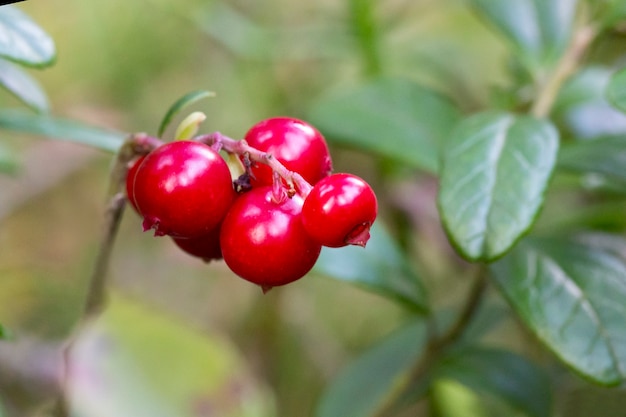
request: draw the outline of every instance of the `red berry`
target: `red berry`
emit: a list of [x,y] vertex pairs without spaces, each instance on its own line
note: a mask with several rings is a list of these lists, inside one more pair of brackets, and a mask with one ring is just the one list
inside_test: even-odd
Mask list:
[[272,186],[261,186],[239,196],[229,211],[222,225],[220,240],[224,260],[231,270],[242,278],[259,285],[265,290],[292,282],[301,278],[313,267],[321,251],[321,245],[312,240],[303,228],[301,221],[302,198],[295,196],[290,199],[285,197],[281,203],[274,202]]
[[134,196],[134,181],[139,167],[146,156],[142,156],[137,159],[131,162],[130,166],[127,173],[126,182],[126,192],[127,198],[129,202],[136,212],[140,213],[139,212]]
[[[261,151],[271,154],[289,170],[297,172],[307,181],[312,184],[329,175],[332,170],[332,162],[327,144],[320,132],[307,123],[293,118],[279,117],[264,120],[253,126],[245,135],[245,139],[249,145]],[[271,185],[273,180],[272,171],[266,164],[254,164],[251,170],[253,186],[264,185]]]
[[222,221],[235,196],[232,184],[231,175],[227,165],[220,155],[207,145],[192,141],[176,141],[161,146],[147,155],[136,173],[134,184],[134,198],[140,213],[144,216],[144,230],[155,229],[155,235],[169,235],[174,237],[193,238],[207,234]]
[[173,238],[174,243],[182,250],[190,255],[203,259],[206,262],[222,259],[221,249],[219,240],[221,227],[219,226],[207,234],[194,238]]
[[351,174],[339,173],[326,177],[316,184],[304,202],[302,217],[304,228],[313,239],[324,246],[333,247],[339,247],[351,244],[364,246],[369,238],[369,230],[377,215],[377,199],[371,187],[363,179]]

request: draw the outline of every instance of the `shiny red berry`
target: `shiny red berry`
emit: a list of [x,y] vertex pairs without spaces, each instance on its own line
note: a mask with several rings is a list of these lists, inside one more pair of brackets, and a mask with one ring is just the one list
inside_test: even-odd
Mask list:
[[313,239],[324,246],[333,247],[340,247],[350,244],[365,246],[369,237],[369,230],[377,215],[377,199],[371,187],[362,179],[352,174],[340,173],[326,177],[316,184],[304,202],[302,217],[304,228]]
[[218,226],[209,232],[208,234],[193,238],[173,238],[174,243],[182,250],[188,254],[202,259],[206,262],[222,259],[222,253],[219,239],[221,226]]
[[[253,126],[245,135],[245,139],[249,145],[261,151],[270,153],[289,170],[297,172],[307,181],[312,184],[329,175],[332,170],[332,162],[327,144],[320,132],[307,123],[297,119],[285,117],[277,117],[264,120]],[[264,185],[271,185],[273,180],[271,168],[264,164],[254,164],[251,169],[253,186]]]
[[230,172],[226,163],[219,154],[205,144],[192,141],[176,141],[161,146],[147,155],[137,171],[134,183],[134,199],[140,212],[144,217],[144,230],[155,229],[155,235],[169,235],[174,237],[191,238],[206,235],[222,221],[235,196]]
[[301,278],[313,267],[321,251],[321,245],[312,240],[303,228],[301,220],[302,198],[295,196],[290,199],[285,197],[279,204],[273,200],[274,193],[271,186],[261,186],[239,196],[229,211],[222,225],[220,240],[224,261],[233,272],[244,279],[262,286],[264,290],[289,283]]
[[126,192],[127,198],[129,202],[135,211],[139,213],[136,202],[134,196],[134,181],[139,167],[146,156],[142,156],[131,162],[130,166],[127,173],[126,182]]

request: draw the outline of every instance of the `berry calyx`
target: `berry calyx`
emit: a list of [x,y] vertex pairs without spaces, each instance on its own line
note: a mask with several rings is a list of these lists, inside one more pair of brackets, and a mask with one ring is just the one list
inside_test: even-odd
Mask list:
[[[272,155],[288,170],[298,172],[309,184],[314,184],[331,173],[332,169],[332,162],[327,144],[321,133],[308,123],[297,119],[285,117],[277,117],[264,120],[254,125],[246,134],[244,138],[249,146]],[[265,185],[271,185],[273,180],[272,169],[265,164],[253,163],[250,169],[252,186]]]
[[313,240],[304,230],[301,219],[301,213],[303,202],[301,197],[286,198],[279,202],[275,201],[275,190],[270,186],[262,186],[251,190],[239,196],[230,209],[223,222],[220,237],[223,258],[228,267],[241,278],[259,285],[266,291],[273,287],[287,284],[301,278],[313,267],[321,251],[321,245]]
[[329,247],[342,247],[350,244],[364,247],[369,239],[369,230],[377,215],[377,199],[372,189],[367,182],[355,175],[344,173],[339,173],[328,176],[316,184],[305,200],[302,212],[302,219],[305,230],[316,242]]
[[193,141],[176,141],[161,146],[147,155],[137,170],[133,186],[133,196],[139,212],[144,216],[144,230],[154,229],[157,236],[166,235],[183,238],[194,238],[207,234],[222,221],[235,196],[232,184],[230,171],[221,156],[207,145]]
[[206,262],[222,259],[222,255],[220,243],[220,225],[209,232],[208,234],[193,238],[172,238],[175,244],[182,250],[190,255],[200,258]]

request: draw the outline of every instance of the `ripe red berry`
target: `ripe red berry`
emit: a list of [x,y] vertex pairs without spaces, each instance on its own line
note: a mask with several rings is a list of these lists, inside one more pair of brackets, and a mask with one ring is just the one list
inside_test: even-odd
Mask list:
[[[245,139],[249,145],[261,151],[270,153],[289,170],[297,172],[307,181],[312,184],[329,175],[332,170],[332,162],[327,144],[320,132],[307,123],[297,119],[284,117],[265,119],[253,126],[245,135]],[[255,164],[251,170],[253,177],[251,182],[253,186],[264,185],[271,185],[273,180],[271,168],[264,164]]]
[[292,282],[304,276],[314,265],[321,251],[321,245],[312,240],[303,227],[301,221],[302,198],[295,196],[290,199],[285,197],[281,203],[274,202],[272,186],[261,186],[239,196],[229,211],[222,225],[220,240],[224,260],[231,270],[242,278],[259,285],[265,290]]
[[302,217],[304,228],[313,239],[324,246],[337,247],[345,246],[349,244],[364,246],[369,238],[369,230],[377,215],[377,199],[371,187],[362,179],[352,174],[338,173],[325,178],[316,184],[304,202]]
[[139,167],[146,156],[142,156],[135,160],[132,161],[127,173],[126,182],[126,192],[127,198],[129,202],[136,212],[140,213],[139,212],[134,196],[134,181]]
[[134,198],[140,213],[144,216],[144,230],[155,229],[155,235],[169,235],[174,237],[193,238],[207,234],[222,221],[235,196],[232,184],[231,175],[227,165],[220,155],[207,145],[192,141],[176,141],[160,146],[145,157],[136,174],[134,184]]
[[222,259],[222,255],[219,238],[221,226],[218,226],[205,235],[194,238],[173,238],[174,243],[182,250],[190,255],[200,258],[206,262]]

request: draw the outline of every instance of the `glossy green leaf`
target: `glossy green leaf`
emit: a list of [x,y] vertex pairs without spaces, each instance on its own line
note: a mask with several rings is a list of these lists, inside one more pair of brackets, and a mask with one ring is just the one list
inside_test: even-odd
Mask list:
[[11,5],[0,7],[0,35],[0,57],[28,66],[39,67],[44,67],[50,65],[54,62],[56,55],[54,43],[50,36],[43,31],[35,22],[17,7]]
[[0,110],[0,129],[4,129],[22,133],[45,136],[51,138],[75,142],[90,146],[111,152],[116,152],[126,138],[126,134],[119,132],[96,127],[80,122],[72,120],[43,115],[34,114],[17,110]]
[[626,135],[599,138],[592,140],[574,142],[562,147],[559,154],[559,166],[567,170],[582,173],[594,173],[610,177],[621,182],[626,183]]
[[159,126],[158,131],[158,137],[162,137],[163,134],[175,116],[186,107],[200,100],[205,98],[214,97],[215,93],[210,91],[204,90],[199,90],[188,93],[176,101],[168,110],[162,120]]
[[447,98],[427,88],[408,80],[398,79],[380,79],[366,85],[323,98],[316,102],[308,117],[309,121],[324,133],[331,143],[352,147],[395,160],[432,173],[437,173],[440,148],[445,138],[459,119],[461,113]]
[[493,348],[473,347],[451,353],[442,359],[436,366],[435,375],[440,378],[448,378],[458,381],[477,392],[494,396],[503,401],[513,408],[522,412],[529,417],[551,417],[552,399],[550,381],[543,370],[523,357],[512,352]]
[[420,321],[411,324],[395,332],[364,353],[340,372],[323,394],[315,414],[316,417],[370,417],[381,407],[396,384],[406,378],[411,366],[420,356],[424,347],[426,336],[426,330],[424,324]]
[[0,84],[25,104],[35,110],[41,112],[46,112],[49,108],[47,97],[37,81],[19,67],[5,60],[0,59]]
[[626,69],[621,69],[621,70],[612,75],[608,84],[606,88],[606,94],[608,99],[612,105],[623,112],[626,112]]
[[350,246],[339,248],[324,248],[314,268],[314,272],[343,281],[349,282],[360,286],[368,290],[401,302],[410,308],[422,312],[428,310],[426,294],[420,278],[404,257],[400,249],[388,233],[378,222],[374,224],[371,230],[371,237],[366,247]]
[[532,72],[537,72],[547,65],[555,63],[570,41],[578,0],[553,0],[549,1],[541,0],[470,0],[472,4],[479,14],[504,36],[513,46],[517,54]]
[[594,66],[582,69],[569,78],[560,91],[557,97],[552,114],[553,118],[558,124],[563,125],[571,136],[580,139],[595,138],[599,136],[622,134],[626,133],[626,115],[608,102],[607,93],[613,70],[607,67]]
[[581,239],[535,239],[523,242],[510,254],[492,266],[493,279],[526,326],[550,349],[564,362],[581,375],[599,384],[616,385],[626,380],[626,302],[626,269],[625,254],[609,248],[613,247],[616,239],[622,242],[622,248],[626,247],[623,238],[614,237],[603,245],[596,243],[592,244]]
[[460,253],[469,260],[479,260],[490,261],[504,254],[532,225],[543,202],[545,191],[556,161],[558,146],[558,132],[549,122],[505,113],[488,112],[472,116],[460,123],[448,142],[443,157],[438,203],[444,226],[452,242]]
[[208,414],[206,410],[222,417],[265,417],[273,414],[272,400],[265,394],[263,385],[255,380],[235,346],[226,339],[216,334],[200,332],[173,318],[130,301],[114,297],[101,317],[84,325],[76,335],[72,348],[71,361],[66,383],[72,416],[93,417],[107,416],[126,417],[168,417],[172,416],[191,417]]

